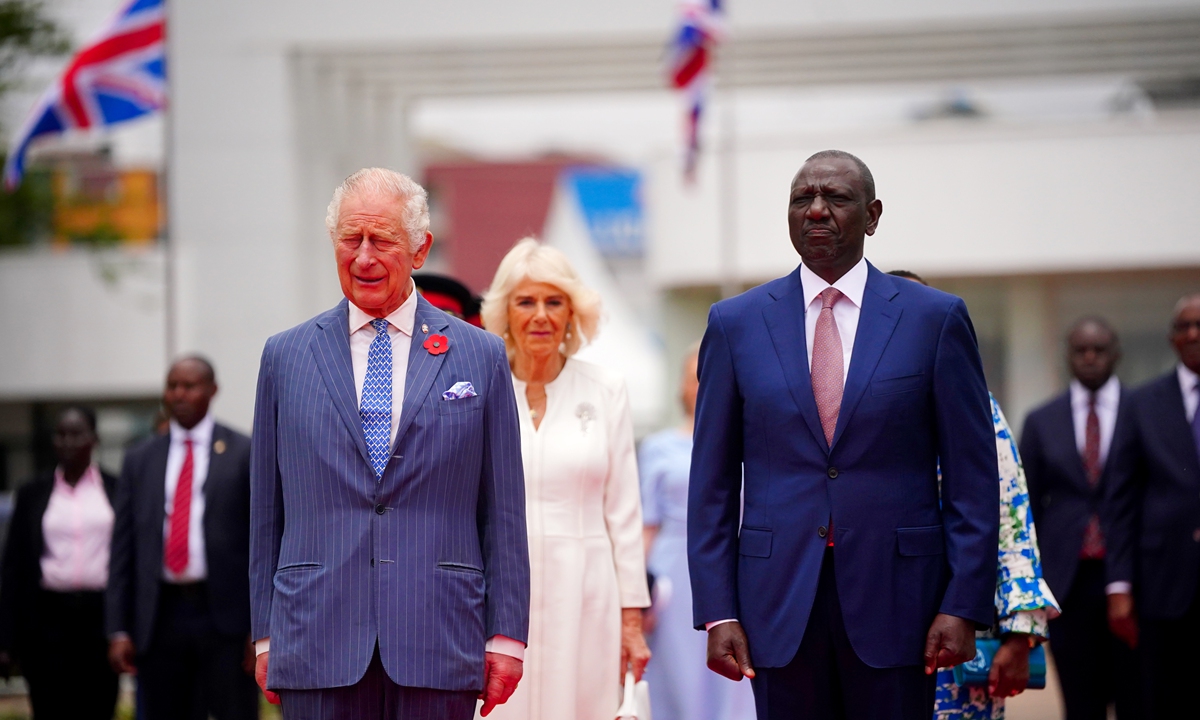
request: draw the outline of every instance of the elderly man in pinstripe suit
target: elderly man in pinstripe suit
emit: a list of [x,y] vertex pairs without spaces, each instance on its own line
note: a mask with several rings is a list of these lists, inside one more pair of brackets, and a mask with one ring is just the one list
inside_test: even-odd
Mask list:
[[271,701],[281,701],[286,720],[362,718],[471,718],[480,697],[484,716],[510,696],[520,678],[528,623],[529,575],[519,430],[509,369],[503,341],[434,308],[415,292],[410,273],[424,264],[432,243],[425,190],[404,175],[373,167],[351,175],[335,192],[327,217],[345,299],[334,308],[268,340],[262,356],[254,423],[251,478],[251,595],[258,682]]

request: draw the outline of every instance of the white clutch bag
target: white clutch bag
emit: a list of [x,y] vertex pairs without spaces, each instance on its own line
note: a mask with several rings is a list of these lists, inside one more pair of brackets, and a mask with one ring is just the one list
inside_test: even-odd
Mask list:
[[650,705],[649,685],[646,679],[635,683],[632,671],[627,671],[625,676],[623,700],[616,714],[616,720],[652,720]]

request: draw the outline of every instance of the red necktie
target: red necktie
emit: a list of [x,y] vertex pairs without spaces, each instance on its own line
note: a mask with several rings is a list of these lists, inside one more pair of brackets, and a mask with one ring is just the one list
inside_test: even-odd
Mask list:
[[[842,344],[833,313],[833,306],[844,296],[837,288],[830,287],[820,293],[822,308],[817,320],[814,335],[811,375],[812,386],[819,416],[827,445],[831,446],[837,424],[844,387],[844,360]],[[833,521],[830,517],[826,545],[831,548],[834,544]]]
[[178,575],[187,568],[189,556],[188,543],[192,494],[194,461],[192,439],[185,440],[186,453],[180,472],[173,500],[173,507],[170,519],[168,537],[165,550],[165,562],[167,569]]
[[[1098,415],[1096,411],[1096,401],[1094,392],[1089,395],[1089,407],[1085,427],[1085,445],[1082,459],[1085,472],[1091,490],[1095,491],[1100,479],[1102,468],[1100,460],[1100,432]],[[1098,518],[1093,513],[1086,527],[1080,554],[1081,559],[1103,559],[1105,555],[1105,545]]]

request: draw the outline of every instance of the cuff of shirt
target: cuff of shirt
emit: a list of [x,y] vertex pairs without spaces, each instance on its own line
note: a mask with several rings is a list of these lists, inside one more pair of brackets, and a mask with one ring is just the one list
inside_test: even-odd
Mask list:
[[255,649],[256,657],[264,653],[269,652],[269,636],[255,641]]
[[1132,594],[1132,586],[1130,582],[1124,581],[1114,581],[1106,585],[1105,589],[1106,595],[1121,594]]
[[737,618],[732,618],[705,623],[705,630],[707,631],[711,630],[715,626],[731,622],[737,622]]
[[112,633],[109,637],[109,641],[126,640],[132,639],[131,637],[127,632],[123,631],[119,631]]
[[503,654],[523,661],[525,647],[524,643],[502,635],[495,635],[486,642],[484,651]]

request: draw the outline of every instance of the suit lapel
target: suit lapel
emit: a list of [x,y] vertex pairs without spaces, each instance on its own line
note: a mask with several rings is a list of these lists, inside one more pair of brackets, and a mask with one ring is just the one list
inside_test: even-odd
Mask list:
[[868,263],[868,276],[850,364],[843,393],[842,403],[831,448],[835,448],[865,391],[897,324],[902,310],[891,305],[891,301],[898,293],[893,280]]
[[[435,308],[422,297],[418,295],[413,334],[409,351],[403,406],[394,444],[393,451],[411,424],[430,388],[439,372],[446,355],[462,348],[456,348],[455,338],[449,337],[449,349],[444,353],[435,355],[424,349],[424,343],[430,334],[442,332],[449,326],[448,316]],[[423,325],[429,327],[429,335],[422,331]]]
[[153,521],[151,527],[158,531],[148,533],[146,537],[153,545],[149,549],[151,555],[161,559],[163,555],[163,524],[166,518],[165,503],[165,490],[167,466],[171,435],[167,434],[155,440],[149,451],[146,464],[146,488],[145,497],[150,506],[148,512]]
[[1081,489],[1087,492],[1091,491],[1083,461],[1083,457],[1077,446],[1075,438],[1074,411],[1071,402],[1070,390],[1068,390],[1061,403],[1056,403],[1052,411],[1053,426],[1061,430],[1053,434],[1054,442],[1059,445],[1057,452],[1068,458],[1074,458],[1073,462],[1069,462],[1071,480]]
[[763,309],[764,319],[791,395],[812,435],[821,447],[826,447],[824,432],[821,426],[815,402],[807,359],[807,344],[805,330],[805,313],[804,296],[798,267],[788,278],[786,289],[777,297],[775,302]]
[[311,344],[317,366],[335,407],[360,453],[370,466],[371,461],[366,445],[357,406],[349,344],[348,313],[348,301],[343,299],[333,312],[327,313],[317,321],[318,329]]

